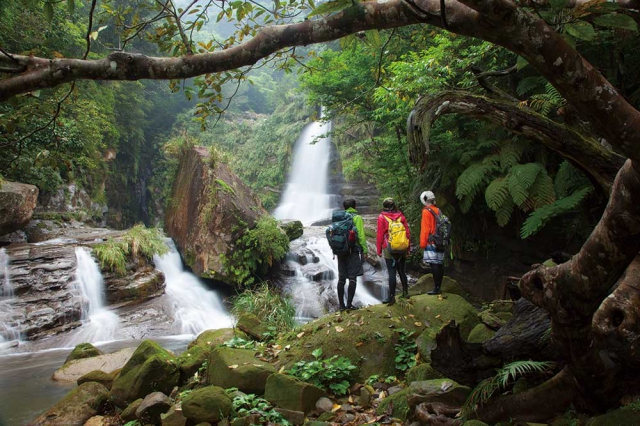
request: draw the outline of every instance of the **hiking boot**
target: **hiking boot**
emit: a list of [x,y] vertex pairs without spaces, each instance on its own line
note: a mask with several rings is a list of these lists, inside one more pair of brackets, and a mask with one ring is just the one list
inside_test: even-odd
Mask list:
[[340,305],[339,310],[340,311],[346,311],[344,310],[349,309],[343,305]]
[[441,290],[438,288],[436,288],[432,290],[427,293],[429,295],[436,295],[441,294]]
[[401,296],[400,297],[404,299],[410,299],[410,294],[409,296],[408,292],[403,292]]
[[346,310],[355,310],[359,308],[354,306],[350,304],[346,306]]
[[395,297],[391,297],[381,302],[387,304],[389,306],[390,306],[396,303]]

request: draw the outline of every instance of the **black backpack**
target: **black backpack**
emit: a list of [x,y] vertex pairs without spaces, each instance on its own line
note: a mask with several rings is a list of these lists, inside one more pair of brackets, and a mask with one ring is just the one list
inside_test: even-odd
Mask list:
[[351,253],[352,249],[355,247],[357,239],[357,232],[353,222],[353,218],[352,215],[344,210],[335,210],[332,215],[332,223],[326,228],[326,236],[333,253],[337,255],[343,255]]
[[452,225],[448,217],[440,212],[436,214],[431,208],[427,207],[425,208],[429,210],[434,217],[436,222],[435,227],[435,233],[429,236],[429,242],[434,244],[437,251],[444,252],[450,244],[451,235],[451,231]]

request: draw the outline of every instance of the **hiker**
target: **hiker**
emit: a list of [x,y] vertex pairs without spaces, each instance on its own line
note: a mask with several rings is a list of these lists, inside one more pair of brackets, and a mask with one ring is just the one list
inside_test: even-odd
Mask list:
[[439,208],[435,205],[436,201],[434,193],[430,191],[424,191],[420,196],[420,200],[424,206],[422,211],[420,237],[420,246],[424,249],[423,262],[429,264],[431,268],[434,281],[434,289],[428,292],[429,295],[436,295],[441,293],[441,286],[444,274],[444,251],[436,250],[436,244],[429,239],[436,233],[436,216],[440,214]]
[[408,282],[405,270],[406,256],[410,249],[410,231],[405,216],[396,207],[394,200],[391,198],[386,198],[383,202],[383,210],[378,218],[377,225],[377,241],[376,243],[378,256],[384,256],[389,276],[389,295],[387,299],[382,302],[391,305],[395,304],[396,278],[396,273],[399,274],[402,287],[402,298],[409,298],[408,291]]
[[[358,213],[356,209],[356,201],[353,199],[344,199],[343,206],[346,212],[351,216],[356,233],[355,243],[350,251],[345,254],[337,254],[338,264],[338,282],[337,286],[339,306],[340,311],[357,309],[353,305],[353,299],[355,294],[357,282],[357,276],[364,275],[363,266],[364,258],[368,252],[362,217]],[[344,303],[344,295],[345,283],[348,278],[349,284],[347,291],[347,304]]]

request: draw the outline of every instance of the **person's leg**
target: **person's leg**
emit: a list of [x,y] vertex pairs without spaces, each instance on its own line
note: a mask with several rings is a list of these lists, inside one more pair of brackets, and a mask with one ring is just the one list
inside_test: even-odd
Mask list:
[[403,257],[397,261],[397,269],[400,279],[402,286],[402,298],[409,298],[408,289],[408,281],[405,269],[406,261],[406,257]]
[[355,309],[355,308],[352,303],[354,298],[357,284],[357,281],[355,277],[351,278],[349,278],[349,282],[347,298],[347,302],[346,309]]
[[427,293],[431,295],[436,295],[441,293],[441,285],[443,277],[444,271],[444,265],[439,263],[430,263],[431,268],[434,281],[434,289]]
[[337,288],[339,307],[340,311],[345,309],[344,298],[344,289],[347,278],[347,260],[340,257],[338,257],[338,279]]
[[395,303],[396,277],[396,261],[393,259],[385,259],[386,264],[389,277],[389,295],[387,299],[382,302],[391,305],[391,304]]

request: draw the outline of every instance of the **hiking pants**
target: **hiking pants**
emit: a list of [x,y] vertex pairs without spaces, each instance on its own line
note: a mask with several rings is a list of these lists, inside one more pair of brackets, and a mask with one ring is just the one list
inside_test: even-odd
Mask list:
[[396,278],[396,272],[400,277],[400,279],[404,293],[408,291],[408,283],[407,276],[405,270],[406,257],[403,256],[397,259],[391,258],[392,259],[385,258],[385,262],[387,267],[389,278],[389,298],[395,297],[396,287],[397,283]]

